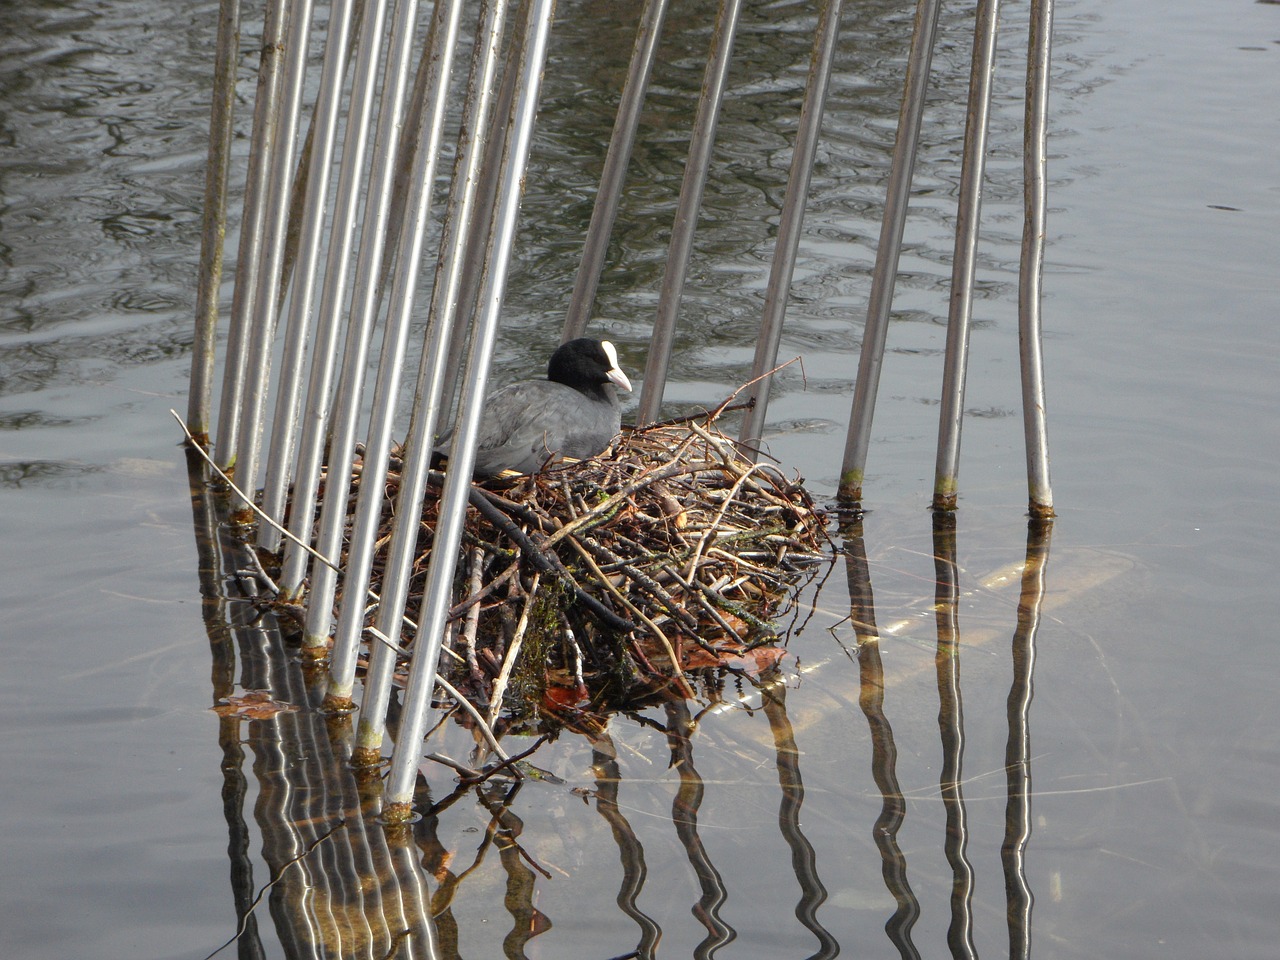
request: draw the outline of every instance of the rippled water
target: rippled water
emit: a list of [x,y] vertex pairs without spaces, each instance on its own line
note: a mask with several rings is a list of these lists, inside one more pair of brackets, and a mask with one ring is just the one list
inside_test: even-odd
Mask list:
[[[1023,5],[1005,5],[955,537],[959,602],[941,619],[934,610],[938,548],[928,513],[968,48],[968,12],[946,9],[868,470],[865,538],[880,645],[857,658],[843,557],[791,647],[785,705],[710,714],[674,749],[661,729],[618,718],[606,744],[565,735],[537,759],[562,781],[527,784],[495,821],[495,795],[466,795],[419,829],[416,858],[428,874],[442,956],[618,957],[660,939],[655,955],[749,957],[1017,954],[1024,931],[1036,956],[1273,956],[1280,759],[1272,635],[1277,621],[1275,467],[1280,451],[1276,144],[1280,142],[1280,5],[1060,1],[1057,10],[1045,314],[1052,453],[1057,511],[1034,647],[1018,629],[1019,565],[1027,555],[1015,321]],[[0,941],[5,957],[204,957],[237,933],[237,912],[282,856],[271,745],[290,734],[289,764],[320,762],[328,740],[300,715],[276,725],[218,725],[210,666],[225,639],[206,631],[179,435],[167,409],[184,409],[216,3],[72,2],[0,7],[0,487],[3,764]],[[785,374],[770,411],[771,449],[823,498],[835,490],[913,5],[876,0],[848,6],[782,353],[805,361]],[[773,2],[746,11],[667,395],[673,405],[717,401],[749,368],[814,20],[805,5]],[[557,336],[636,12],[601,0],[563,0],[496,376],[533,372]],[[703,0],[673,9],[598,309],[629,366],[641,368],[713,6]],[[1006,778],[1010,694],[1035,650],[1027,730],[1031,781],[1026,810],[1012,808]],[[253,915],[264,956],[299,956],[292,875]],[[1020,872],[1007,861],[1010,811],[1030,826]],[[948,752],[961,780],[960,799],[939,789]],[[246,27],[241,94],[251,95],[252,37]],[[655,709],[650,722],[677,731],[689,718]],[[1025,880],[1031,898],[1006,898],[1008,877]],[[313,891],[344,871],[307,873]],[[453,785],[432,769],[434,799]]]

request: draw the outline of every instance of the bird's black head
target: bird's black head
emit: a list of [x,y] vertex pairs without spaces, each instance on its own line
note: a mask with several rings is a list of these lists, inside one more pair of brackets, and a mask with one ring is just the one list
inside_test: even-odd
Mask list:
[[616,348],[609,342],[586,338],[580,338],[563,343],[551,356],[548,367],[548,379],[569,386],[586,394],[600,394],[604,384],[611,383],[627,392],[631,392],[631,385],[625,374],[619,369]]

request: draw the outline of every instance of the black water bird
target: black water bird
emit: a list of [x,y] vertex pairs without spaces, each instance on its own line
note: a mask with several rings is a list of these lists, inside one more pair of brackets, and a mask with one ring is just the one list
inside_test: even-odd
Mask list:
[[[621,413],[617,390],[631,391],[631,383],[619,368],[616,349],[610,342],[581,337],[562,344],[550,357],[547,379],[522,381],[508,385],[487,396],[480,422],[474,474],[487,477],[509,470],[527,474],[537,472],[553,459],[565,457],[585,459],[602,453],[620,432]],[[441,437],[435,453],[446,454],[452,431]]]

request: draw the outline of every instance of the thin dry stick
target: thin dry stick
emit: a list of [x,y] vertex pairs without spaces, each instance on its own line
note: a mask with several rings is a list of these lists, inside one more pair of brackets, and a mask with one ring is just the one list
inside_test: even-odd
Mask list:
[[580,554],[600,582],[613,596],[639,619],[661,643],[670,659],[675,674],[675,678],[681,687],[683,694],[691,699],[695,694],[685,675],[673,645],[659,626],[617,589],[600,569],[590,554],[576,539],[570,538],[570,542]]
[[647,470],[636,480],[608,498],[589,512],[562,526],[546,537],[542,542],[543,547],[551,547],[560,540],[593,522],[597,518],[609,513],[628,498],[640,490],[656,482],[684,473],[695,473],[704,472],[719,467],[717,463],[700,461],[692,464],[670,463],[656,470]]
[[685,578],[692,580],[698,563],[712,535],[716,533],[729,507],[734,501],[743,484],[752,473],[761,468],[759,464],[751,464],[748,469],[740,475],[722,504],[713,522],[701,536],[692,556],[686,566],[684,574]]
[[[481,605],[477,602],[468,610],[461,634],[467,663],[473,678],[479,678],[480,670],[477,658],[475,640],[478,627]],[[470,566],[469,585],[469,595],[475,596],[480,592],[482,584],[483,548],[473,547],[469,555]]]
[[[186,424],[176,411],[169,409],[171,414],[179,424],[185,435],[189,444],[204,460],[224,483],[236,494],[240,501],[248,505],[252,511],[264,521],[313,557],[336,571],[340,569],[337,564],[303,542],[267,515],[253,502],[253,498],[242,491],[216,464],[191,433]],[[370,595],[376,600],[376,593]]]
[[488,719],[490,724],[495,722],[501,710],[510,675],[520,652],[529,621],[532,608],[539,588],[541,573],[535,572],[526,596],[518,622],[499,673],[493,683]]

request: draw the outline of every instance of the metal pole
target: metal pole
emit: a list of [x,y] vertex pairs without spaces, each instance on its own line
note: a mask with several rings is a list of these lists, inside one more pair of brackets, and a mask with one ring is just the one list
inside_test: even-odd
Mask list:
[[770,372],[776,365],[788,297],[796,258],[832,67],[837,45],[843,0],[824,0],[816,31],[805,97],[802,107],[766,295],[760,333],[757,343],[751,379],[756,381],[749,389],[747,399],[753,403],[744,416],[739,438],[745,454],[753,460],[763,432],[772,383]]
[[413,174],[404,197],[408,215],[402,218],[397,245],[398,255],[376,384],[374,404],[367,435],[360,489],[344,573],[344,591],[331,659],[330,684],[326,702],[339,698],[348,706],[364,624],[366,596],[382,510],[391,439],[425,233],[447,105],[449,81],[460,22],[462,0],[442,0],[435,5],[424,63],[428,75],[422,89],[429,102],[420,114],[421,123],[414,151]]
[[256,489],[266,396],[278,315],[277,289],[279,285],[287,231],[289,186],[294,167],[294,158],[309,48],[309,36],[313,5],[312,0],[291,0],[285,72],[267,200],[268,214],[263,244],[264,261],[257,274],[258,289],[254,299],[253,336],[250,341],[241,402],[241,424],[236,455],[236,478],[239,487],[249,495]]
[[973,51],[950,297],[950,305],[940,414],[938,447],[932,507],[936,510],[955,510],[957,503],[957,479],[978,235],[994,65],[999,2],[995,0],[978,0],[975,21]]
[[1029,495],[1029,511],[1032,517],[1054,517],[1052,490],[1050,482],[1041,327],[1042,272],[1046,225],[1047,185],[1046,169],[1049,74],[1053,12],[1053,0],[1032,0],[1026,91],[1026,115],[1024,131],[1024,194],[1025,214],[1021,253],[1019,300],[1019,334],[1023,408]]
[[[427,327],[424,338],[396,506],[396,517],[385,563],[375,627],[384,637],[399,638],[419,532],[422,505],[443,398],[442,388],[452,339],[464,340],[458,296],[468,246],[468,231],[476,226],[472,216],[492,125],[496,75],[507,11],[506,0],[482,0],[477,27],[451,192],[443,228]],[[353,763],[371,765],[379,762],[396,658],[395,651],[382,643],[374,643],[366,672]],[[332,670],[327,701],[336,706],[350,700],[354,681]]]
[[[319,264],[343,80],[345,74],[352,17],[352,0],[335,0],[331,7],[320,86],[315,106],[314,137],[305,176],[306,185],[293,294],[290,300],[282,359],[278,378],[261,509],[277,523],[283,519],[300,402],[302,369],[319,279]],[[272,553],[279,548],[281,537],[276,528],[266,523],[258,529],[257,544]]]
[[[402,120],[418,0],[398,0],[391,30],[368,195],[363,222],[348,331],[332,418],[328,478],[325,488],[316,547],[322,555],[336,561],[341,544],[350,489],[350,458],[353,451],[372,329],[377,311],[379,291],[376,283],[385,246],[385,225],[390,205],[398,127]],[[314,563],[302,644],[312,655],[328,643],[338,571],[325,564]]]
[[[478,182],[470,214],[472,221],[465,230],[468,246],[463,262],[456,293],[458,318],[455,329],[463,329],[470,324],[476,312],[483,272],[486,265],[485,254],[492,233],[498,187],[509,132],[504,122],[498,122],[486,142],[485,155],[477,170]],[[521,47],[517,39],[512,39],[496,99],[491,109],[494,117],[505,118],[510,116],[515,93]],[[457,378],[463,367],[468,337],[458,336],[452,339],[441,390],[441,411],[447,421],[457,389]],[[528,0],[522,0],[517,9],[517,19],[527,13]]]
[[520,191],[528,156],[555,0],[531,0],[517,96],[513,105],[494,230],[489,247],[483,297],[470,350],[458,422],[449,453],[450,468],[442,492],[440,514],[426,582],[415,653],[387,785],[387,820],[404,820],[410,815],[413,791],[435,683],[435,673],[448,608],[475,458],[475,444],[518,214]]
[[268,182],[272,166],[281,82],[280,72],[287,0],[272,0],[266,9],[254,110],[253,128],[245,187],[244,210],[240,227],[233,298],[220,403],[215,461],[222,470],[229,471],[234,464],[240,429],[242,393],[249,347],[250,325],[257,288],[265,225]]
[[636,423],[641,426],[658,419],[674,340],[674,332],[691,253],[698,212],[714,145],[715,131],[731,59],[732,47],[743,0],[722,0],[717,18],[708,65],[705,72],[669,248],[665,273],[646,365]]
[[839,499],[851,502],[861,502],[871,429],[899,260],[941,0],[918,0],[905,78],[902,104],[886,193],[886,198],[870,294],[839,487]]
[[[333,375],[337,356],[337,341],[345,303],[348,271],[355,234],[355,224],[362,197],[361,184],[384,30],[386,0],[367,0],[362,20],[336,196],[334,220],[331,231],[306,400],[301,429],[288,530],[297,540],[311,544],[314,508],[328,433]],[[283,598],[295,598],[300,595],[309,555],[292,539],[286,545],[279,584]]]
[[211,397],[216,355],[216,341],[223,262],[236,73],[239,56],[239,0],[221,0],[217,34],[203,215],[202,244],[198,283],[195,336],[193,342],[191,375],[187,420],[189,428],[206,446],[210,429]]
[[646,0],[639,23],[627,77],[624,84],[584,246],[584,250],[571,297],[562,336],[565,341],[583,336],[590,319],[610,236],[614,225],[659,39],[668,6],[668,0]]

